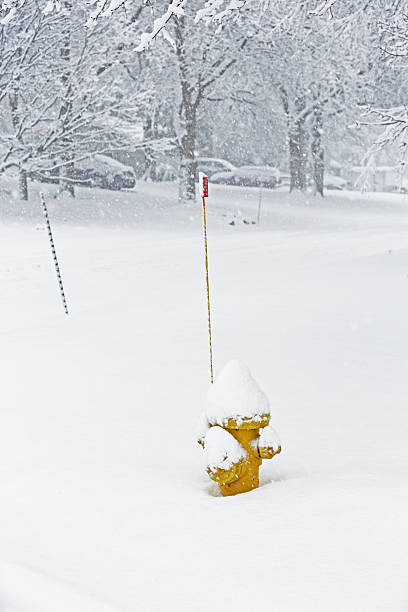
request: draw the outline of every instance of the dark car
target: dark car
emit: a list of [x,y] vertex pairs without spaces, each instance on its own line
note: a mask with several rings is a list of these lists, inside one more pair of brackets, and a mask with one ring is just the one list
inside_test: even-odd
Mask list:
[[198,179],[198,172],[202,172],[210,178],[216,173],[233,171],[236,169],[235,166],[226,160],[221,159],[217,158],[203,157],[197,157],[197,181]]
[[221,184],[244,186],[262,187],[269,188],[275,188],[279,181],[280,174],[278,169],[267,166],[242,166],[226,172],[221,172],[214,174],[211,178],[211,182]]
[[328,190],[342,190],[347,189],[348,185],[346,180],[341,177],[328,173],[325,173],[324,178],[324,188]]
[[90,186],[96,186],[105,189],[117,190],[124,189],[129,189],[135,187],[135,174],[132,168],[104,155],[96,155],[91,158],[77,162],[75,165],[75,172],[74,174],[75,180],[82,183],[89,182]]
[[[74,167],[74,175],[73,180],[75,184],[83,186],[96,187],[113,190],[130,189],[134,187],[136,183],[134,170],[130,167],[123,164],[104,155],[98,154],[89,158],[75,162]],[[59,171],[57,169],[32,172],[32,178],[42,182],[57,183],[59,179]]]

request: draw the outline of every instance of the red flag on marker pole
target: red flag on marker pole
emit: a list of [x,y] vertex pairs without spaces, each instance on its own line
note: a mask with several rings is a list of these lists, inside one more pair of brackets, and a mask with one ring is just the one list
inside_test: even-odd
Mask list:
[[199,172],[199,184],[200,196],[204,198],[208,197],[208,178],[204,173],[200,172]]

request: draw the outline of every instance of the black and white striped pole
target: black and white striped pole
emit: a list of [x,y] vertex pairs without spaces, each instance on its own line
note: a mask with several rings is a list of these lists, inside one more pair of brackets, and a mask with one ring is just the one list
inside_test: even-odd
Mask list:
[[46,221],[49,239],[58,281],[60,292],[65,313],[67,315],[69,314],[63,286],[62,280],[55,248],[51,227],[47,209],[44,197],[44,193],[40,192],[40,197],[44,216]]

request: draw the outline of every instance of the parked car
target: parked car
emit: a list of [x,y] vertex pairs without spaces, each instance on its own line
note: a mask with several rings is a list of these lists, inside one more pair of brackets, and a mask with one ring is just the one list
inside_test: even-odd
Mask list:
[[[324,173],[324,189],[331,190],[339,190],[348,189],[349,185],[347,181],[341,177],[328,173]],[[286,187],[290,187],[290,175],[286,174],[281,174],[279,182],[279,186]],[[307,184],[310,189],[314,190],[314,183],[312,177],[309,175],[307,178]]]
[[96,186],[105,189],[117,190],[124,189],[129,189],[135,187],[135,174],[132,168],[121,163],[106,156],[97,154],[90,158],[76,162],[74,170],[74,180],[90,186]]
[[408,186],[406,185],[393,185],[389,187],[389,191],[393,193],[407,194],[408,192]]
[[[156,159],[154,165],[155,180],[160,181],[175,181],[178,179],[179,171],[178,167],[179,161],[177,156],[173,150],[169,152],[161,153]],[[152,178],[151,168],[146,167],[144,178]]]
[[249,186],[271,188],[275,188],[279,181],[280,174],[278,169],[267,166],[242,166],[226,172],[219,172],[211,176],[211,181],[214,183],[241,186]]
[[198,172],[202,172],[210,178],[216,173],[224,172],[228,172],[232,171],[236,169],[234,165],[227,161],[222,159],[205,157],[199,157],[197,160],[197,179],[198,177]]
[[[105,189],[117,190],[133,188],[136,184],[134,169],[104,155],[97,154],[87,159],[75,162],[74,167],[74,175],[73,180],[75,184],[83,186],[98,187]],[[59,179],[59,172],[57,168],[52,170],[38,170],[31,173],[31,178],[48,183],[57,183]]]
[[324,173],[324,188],[328,190],[343,190],[348,188],[348,184],[346,180],[341,177],[328,173]]
[[290,175],[285,173],[280,173],[279,181],[278,182],[280,187],[289,186],[290,186]]

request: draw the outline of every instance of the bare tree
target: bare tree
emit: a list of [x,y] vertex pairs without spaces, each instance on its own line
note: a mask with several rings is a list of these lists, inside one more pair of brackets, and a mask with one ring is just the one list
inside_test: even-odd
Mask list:
[[247,38],[236,23],[227,22],[222,25],[196,23],[196,16],[200,3],[196,1],[185,7],[183,14],[174,16],[167,26],[166,35],[150,50],[156,57],[158,63],[165,63],[168,69],[165,82],[157,85],[157,92],[160,97],[160,90],[163,86],[167,96],[171,97],[173,105],[173,123],[179,158],[179,199],[182,201],[195,199],[195,187],[197,132],[199,128],[199,112],[203,103],[225,80],[234,65],[238,62],[247,42]]
[[[73,173],[75,161],[96,152],[140,146],[133,138],[134,131],[132,125],[148,95],[143,84],[130,83],[126,70],[120,61],[123,50],[118,48],[117,41],[126,22],[104,20],[100,22],[90,31],[82,27],[83,11],[75,12],[69,4],[67,10],[46,15],[35,8],[36,4],[27,1],[24,6],[24,31],[20,31],[20,20],[13,20],[1,27],[5,42],[7,71],[2,72],[0,103],[11,111],[3,116],[4,128],[0,133],[0,172],[14,167],[19,169],[21,178],[27,172],[47,175],[56,171],[60,172],[61,186],[73,195]],[[10,127],[7,127],[7,116],[10,116]]]

